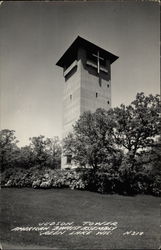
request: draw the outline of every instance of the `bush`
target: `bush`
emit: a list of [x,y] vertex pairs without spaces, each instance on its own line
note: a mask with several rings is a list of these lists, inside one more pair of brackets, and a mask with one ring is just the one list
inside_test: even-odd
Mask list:
[[155,195],[160,196],[160,187],[161,179],[158,175],[154,175],[152,171],[148,168],[147,168],[143,165],[137,165],[137,162],[134,166],[132,170],[131,167],[131,163],[130,165],[128,161],[123,161],[119,171],[119,172],[118,193],[123,194],[129,195],[142,194],[151,194]]
[[152,195],[157,196],[161,196],[161,176],[159,175],[157,175],[153,177],[152,182],[150,186],[150,190]]
[[104,166],[101,169],[101,170],[95,172],[94,170],[90,169],[83,170],[81,174],[81,177],[85,185],[85,189],[91,191],[93,191],[101,193],[115,193],[117,189],[117,185],[119,177],[118,173],[114,171],[113,170],[111,167],[108,168]]
[[124,164],[124,171],[117,172],[110,168],[102,168],[102,171],[98,171],[96,172],[91,169],[62,170],[56,170],[48,169],[36,166],[27,170],[18,168],[5,170],[2,174],[2,178],[1,182],[3,187],[28,187],[48,189],[49,188],[65,188],[85,190],[93,191],[101,193],[115,193],[127,195],[132,195],[141,193],[146,194],[151,194],[157,196],[161,195],[160,187],[161,179],[161,175],[153,175],[146,171],[142,171],[138,172],[134,171],[130,171],[130,169],[126,169]]
[[34,182],[33,180],[32,187],[35,188],[39,188],[41,183],[41,180],[35,180]]
[[85,182],[84,184],[81,175],[82,174],[77,172],[74,170],[56,170],[58,171],[54,171],[54,174],[52,178],[52,186],[55,187],[59,187],[57,188],[64,187],[68,187],[72,189],[84,189],[85,187]]
[[50,188],[51,186],[51,181],[45,181],[40,184],[40,188]]
[[43,168],[40,169],[38,166],[33,167],[35,168],[31,168],[27,170],[18,168],[12,169],[7,169],[7,171],[4,171],[2,178],[2,182],[4,186],[9,187],[23,187],[44,188],[63,188],[67,187],[73,189],[85,189],[86,186],[82,178],[82,174],[81,172],[77,172],[74,170],[66,171],[68,170],[54,170]]
[[86,182],[82,179],[82,175],[81,173],[73,172],[72,178],[70,178],[70,182],[69,187],[72,189],[86,189],[87,182]]
[[103,193],[116,193],[117,191],[118,182],[119,176],[117,172],[115,173],[111,171],[109,172],[107,172],[97,173],[97,191]]
[[5,186],[7,187],[11,187],[12,185],[12,181],[10,180],[8,180],[6,184],[5,182]]

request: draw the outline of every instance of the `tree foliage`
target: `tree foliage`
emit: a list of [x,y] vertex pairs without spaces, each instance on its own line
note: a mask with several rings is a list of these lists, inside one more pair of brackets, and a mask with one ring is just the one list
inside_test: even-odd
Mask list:
[[75,162],[82,166],[91,166],[96,169],[101,165],[106,165],[112,162],[118,157],[118,163],[122,158],[120,149],[124,150],[126,157],[126,161],[132,170],[134,166],[136,157],[139,151],[146,150],[154,145],[155,139],[160,133],[161,125],[161,120],[159,114],[160,110],[159,97],[158,95],[154,96],[153,95],[145,96],[144,93],[138,93],[135,100],[130,105],[126,106],[122,104],[121,106],[107,111],[100,109],[93,113],[89,112],[85,112],[76,123],[73,127],[73,133],[71,133],[64,139],[64,154],[71,154]]
[[1,171],[2,171],[7,168],[14,167],[29,168],[34,166],[37,165],[41,167],[43,166],[53,168],[60,168],[61,160],[61,144],[58,137],[50,138],[45,138],[45,137],[41,135],[37,137],[34,137],[30,138],[30,145],[19,148],[17,145],[18,141],[15,136],[15,132],[16,131],[12,130],[5,129],[0,131],[0,155]]
[[16,140],[15,131],[13,130],[5,129],[0,131],[0,155],[1,169],[2,171],[7,167],[5,166],[13,166],[16,160],[17,156],[18,149],[17,144],[18,141]]
[[73,160],[81,166],[89,166],[96,170],[100,167],[101,164],[109,163],[109,164],[113,161],[115,156],[118,151],[113,145],[112,130],[113,126],[113,122],[111,118],[106,111],[102,109],[98,109],[96,112],[92,113],[89,111],[84,113],[76,123],[73,128],[73,133],[70,133],[64,140],[64,154],[72,154]]
[[138,93],[135,100],[129,106],[122,105],[110,111],[111,116],[112,116],[115,123],[113,131],[113,135],[115,144],[126,150],[132,164],[134,165],[136,155],[140,150],[144,150],[152,147],[155,141],[156,136],[158,136],[160,132],[161,126],[161,120],[159,115],[160,111],[159,95],[153,96],[154,95],[145,96],[144,93]]
[[41,135],[39,136],[30,138],[31,144],[30,142],[30,147],[33,153],[33,155],[34,163],[39,165],[42,166],[48,166],[52,168],[60,168],[61,160],[61,145],[58,137],[50,138],[45,138],[45,137]]
[[19,154],[18,163],[17,165],[22,168],[29,168],[33,166],[34,164],[34,155],[33,151],[30,146],[23,146],[25,147],[21,147],[19,150]]
[[33,153],[34,157],[35,164],[40,165],[45,165],[45,163],[48,159],[47,148],[47,139],[46,141],[45,136],[40,135],[40,136],[30,138],[30,147]]
[[48,150],[50,157],[50,164],[52,167],[53,168],[60,168],[61,164],[61,159],[62,147],[59,139],[56,135],[54,138],[48,138]]

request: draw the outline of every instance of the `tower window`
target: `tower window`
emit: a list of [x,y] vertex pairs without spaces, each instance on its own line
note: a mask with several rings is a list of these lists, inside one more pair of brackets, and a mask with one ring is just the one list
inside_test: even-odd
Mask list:
[[70,100],[72,100],[72,94],[70,94]]
[[96,91],[96,99],[98,97],[98,93]]
[[107,101],[108,104],[111,104],[109,103],[111,102]]
[[72,155],[67,155],[67,164],[71,164],[72,159]]
[[108,89],[110,86],[108,83],[107,85]]

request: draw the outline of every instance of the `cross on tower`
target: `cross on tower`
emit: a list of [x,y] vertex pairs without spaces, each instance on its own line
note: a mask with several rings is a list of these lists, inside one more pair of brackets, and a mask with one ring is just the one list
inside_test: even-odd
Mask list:
[[98,50],[97,55],[93,54],[92,55],[97,58],[97,71],[99,75],[100,72],[100,60],[104,60],[105,59],[99,56],[99,52]]

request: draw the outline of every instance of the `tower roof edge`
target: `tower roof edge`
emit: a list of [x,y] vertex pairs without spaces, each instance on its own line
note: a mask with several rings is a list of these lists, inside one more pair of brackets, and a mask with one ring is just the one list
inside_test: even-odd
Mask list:
[[81,47],[92,53],[97,53],[97,51],[99,51],[101,55],[105,57],[105,58],[109,58],[111,64],[119,58],[119,57],[113,54],[98,46],[79,36],[73,41],[73,42],[70,46],[65,52],[62,56],[57,62],[56,65],[64,68],[64,67],[69,60],[69,57],[71,61],[75,59],[77,56],[77,54],[78,48],[82,48]]

